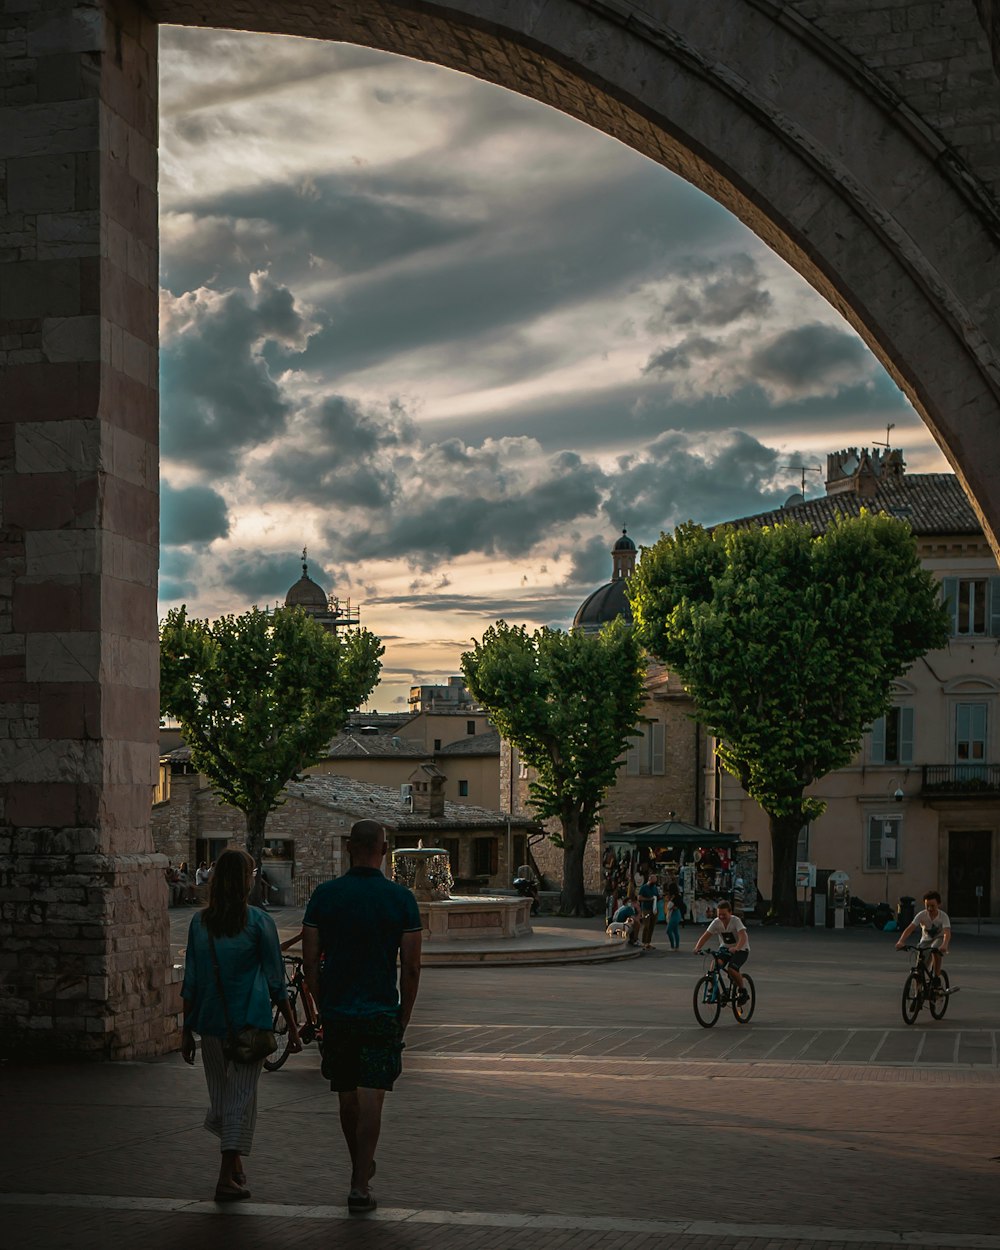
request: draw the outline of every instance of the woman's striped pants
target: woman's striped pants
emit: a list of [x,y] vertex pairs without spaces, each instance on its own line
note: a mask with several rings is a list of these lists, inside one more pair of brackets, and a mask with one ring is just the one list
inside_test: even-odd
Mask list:
[[226,1061],[223,1055],[221,1038],[204,1035],[201,1039],[202,1058],[210,1101],[210,1107],[204,1122],[205,1129],[220,1138],[221,1150],[248,1154],[251,1150],[257,1114],[257,1088],[263,1065],[263,1059],[251,1064],[237,1064]]

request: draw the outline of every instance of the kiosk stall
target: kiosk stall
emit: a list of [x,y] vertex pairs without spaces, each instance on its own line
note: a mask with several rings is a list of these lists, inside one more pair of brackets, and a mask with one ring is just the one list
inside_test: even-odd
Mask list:
[[665,893],[671,885],[677,887],[686,906],[688,919],[701,923],[712,917],[715,903],[724,898],[731,902],[735,913],[742,916],[753,912],[757,904],[757,843],[742,842],[738,834],[718,832],[675,819],[635,828],[628,828],[603,835],[605,890],[617,885],[619,891],[640,881],[648,867],[655,869]]

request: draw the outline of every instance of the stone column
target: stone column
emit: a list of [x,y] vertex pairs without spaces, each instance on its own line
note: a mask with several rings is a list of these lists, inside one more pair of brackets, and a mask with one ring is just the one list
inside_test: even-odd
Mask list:
[[55,1051],[115,1058],[158,1053],[175,1037],[163,860],[153,853],[148,819],[158,756],[156,581],[158,542],[157,392],[156,27],[132,1],[6,0],[0,14],[0,833],[0,1044],[4,1051]]

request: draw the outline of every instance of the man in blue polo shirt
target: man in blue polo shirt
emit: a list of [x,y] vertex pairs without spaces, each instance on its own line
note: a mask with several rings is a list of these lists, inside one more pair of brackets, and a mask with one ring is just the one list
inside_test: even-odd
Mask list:
[[[402,1040],[417,996],[420,974],[422,926],[416,899],[410,890],[384,877],[380,866],[387,850],[384,827],[374,820],[355,822],[347,842],[352,868],[343,876],[320,885],[310,899],[303,921],[303,962],[307,983],[318,1005],[323,1024],[323,1073],[339,1096],[341,1126],[351,1155],[352,1171],[348,1208],[355,1215],[375,1211],[377,1203],[370,1189],[385,1093],[401,1073]],[[397,955],[401,964],[397,989]]]

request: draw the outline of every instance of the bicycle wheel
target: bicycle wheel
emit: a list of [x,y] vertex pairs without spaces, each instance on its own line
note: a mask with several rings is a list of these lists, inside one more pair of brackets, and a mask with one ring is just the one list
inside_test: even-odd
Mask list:
[[695,1016],[699,1024],[706,1028],[712,1027],[719,1018],[721,1007],[719,1001],[714,977],[707,974],[698,980],[695,987],[693,999]]
[[756,997],[754,981],[749,974],[743,973],[743,980],[749,996],[745,1003],[739,1003],[737,995],[732,998],[732,1007],[733,1013],[738,1023],[743,1024],[748,1023],[754,1013]]
[[902,1014],[905,1024],[910,1025],[914,1023],[923,1004],[923,991],[921,979],[917,973],[911,972],[908,976],[903,989],[901,1005]]
[[[282,1067],[289,1055],[290,1040],[287,1020],[279,1007],[275,1006],[273,1016],[272,1027],[278,1042],[278,1050],[264,1060],[264,1070],[269,1071],[275,1071]],[[288,1005],[297,1023],[299,1022],[298,1005],[298,993],[294,990],[289,993]]]
[[940,975],[941,983],[941,991],[936,994],[932,990],[929,1002],[929,1009],[932,1016],[936,1021],[943,1018],[947,1011],[950,999],[949,995],[950,981],[947,973],[943,968]]

